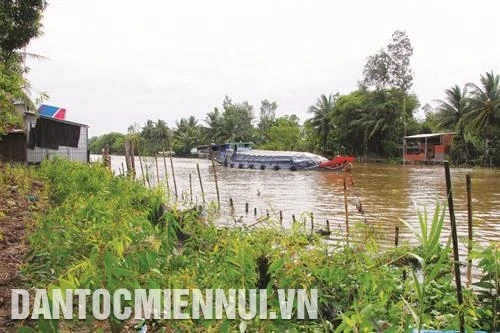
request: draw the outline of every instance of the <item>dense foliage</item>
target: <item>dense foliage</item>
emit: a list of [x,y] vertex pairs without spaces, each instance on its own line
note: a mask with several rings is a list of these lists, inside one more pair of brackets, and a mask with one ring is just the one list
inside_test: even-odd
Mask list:
[[24,76],[29,69],[22,63],[27,53],[19,51],[28,44],[31,39],[41,34],[41,18],[46,2],[42,0],[6,0],[0,2],[0,135],[5,133],[8,128],[20,125],[22,120],[19,114],[15,113],[14,103],[18,102],[22,102],[32,109],[35,108],[28,95],[29,83]]
[[455,138],[451,153],[453,159],[457,164],[469,163],[484,164],[488,165],[493,164],[500,165],[500,75],[490,72],[480,76],[480,84],[468,83],[462,88],[457,85],[445,90],[445,99],[439,100],[437,110],[429,112],[426,120],[435,126],[436,130],[452,131],[457,134]]
[[[58,160],[43,163],[40,173],[46,179],[53,208],[40,218],[29,238],[31,246],[29,261],[23,273],[32,287],[71,289],[76,288],[105,288],[112,292],[119,288],[135,289],[140,288],[206,288],[235,289],[263,288],[268,290],[268,309],[279,313],[280,309],[276,295],[278,288],[318,288],[320,320],[265,320],[255,319],[242,323],[251,331],[267,332],[287,330],[291,332],[308,331],[364,332],[368,331],[401,332],[413,327],[435,329],[458,329],[458,312],[464,313],[466,329],[498,329],[498,301],[495,296],[499,287],[500,253],[494,245],[475,253],[482,279],[477,285],[483,287],[477,292],[466,288],[463,308],[458,307],[452,275],[449,246],[440,244],[444,213],[438,206],[433,217],[420,216],[421,228],[414,233],[420,245],[416,247],[403,246],[385,250],[379,248],[369,227],[361,227],[351,237],[350,245],[342,241],[325,242],[320,236],[308,234],[302,222],[291,223],[287,228],[271,220],[263,221],[265,228],[249,228],[236,224],[234,228],[219,228],[211,222],[214,211],[210,208],[186,207],[182,210],[162,194],[161,190],[151,192],[127,177],[113,177],[109,171],[97,165],[83,165]],[[149,330],[162,332],[183,331],[229,332],[238,328],[243,320],[170,320],[145,320]],[[36,325],[44,332],[52,332],[58,326],[77,328],[92,325],[92,321],[59,322],[39,320]],[[117,332],[136,323],[124,322],[111,318],[107,329]],[[293,315],[296,319],[297,308],[294,304]]]

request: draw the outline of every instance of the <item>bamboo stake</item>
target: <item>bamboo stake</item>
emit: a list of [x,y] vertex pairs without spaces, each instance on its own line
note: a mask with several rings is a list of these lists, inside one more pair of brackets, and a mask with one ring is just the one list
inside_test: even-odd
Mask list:
[[349,221],[348,210],[347,193],[346,178],[344,174],[343,183],[344,194],[345,212],[345,217],[346,233],[346,237],[347,245],[349,245]]
[[397,225],[395,228],[395,247],[397,247],[399,242],[399,228]]
[[170,164],[171,164],[172,175],[174,186],[174,190],[176,199],[178,198],[178,194],[176,182],[175,176],[175,172],[173,162],[172,155],[169,151]]
[[127,168],[127,171],[130,176],[131,172],[131,168],[130,153],[130,142],[127,138],[127,140],[125,140],[125,160]]
[[164,165],[165,175],[167,190],[168,194],[170,191],[168,176],[168,173],[166,159],[165,153],[166,155],[165,149],[163,137],[163,135],[162,134],[161,142],[163,155],[163,159]]
[[457,293],[458,304],[460,309],[458,314],[459,318],[460,332],[464,333],[464,318],[462,308],[463,300],[460,268],[459,257],[458,240],[456,224],[452,190],[451,178],[450,174],[449,161],[444,161],[447,194],[449,211],[451,228],[452,239],[453,247],[454,267]]
[[247,201],[245,204],[245,211],[247,215],[249,211],[249,205]]
[[151,186],[149,173],[148,168],[149,170],[147,163],[145,165],[146,174],[146,178],[148,185],[148,187],[151,191]]
[[[216,189],[217,199],[219,209],[220,207],[220,197],[218,185],[217,175],[215,163],[213,157],[213,151],[211,154],[212,167],[213,167],[214,178]],[[247,211],[248,213],[248,208]]]
[[201,191],[203,204],[205,204],[205,198],[203,186],[202,181],[199,165],[197,162],[196,167],[197,165],[197,171],[199,179]]
[[466,286],[469,287],[472,281],[472,260],[470,259],[470,255],[472,250],[473,232],[472,208],[471,189],[471,175],[469,172],[466,176],[467,199],[468,219],[468,250],[467,255],[468,253],[467,274],[467,282]]
[[254,216],[257,216],[257,208],[254,208]]
[[190,200],[191,204],[193,202],[192,189],[192,176],[190,172],[189,175],[189,182],[190,196]]
[[132,171],[131,176],[132,174],[132,179],[134,179],[134,181],[136,176],[135,159],[135,151],[133,141],[130,141],[130,162]]
[[144,172],[142,160],[139,145],[137,138],[135,141],[137,146],[138,155],[141,169],[141,174],[143,182],[144,187],[146,184]]
[[157,155],[155,152],[154,156],[156,172],[157,180],[157,186],[159,186],[160,182],[159,170],[158,165]]
[[311,227],[311,235],[314,231],[314,217],[313,212],[310,213]]

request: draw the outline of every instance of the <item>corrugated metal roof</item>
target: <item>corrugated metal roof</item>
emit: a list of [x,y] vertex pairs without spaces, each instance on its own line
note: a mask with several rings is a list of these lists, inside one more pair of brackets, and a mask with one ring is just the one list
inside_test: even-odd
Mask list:
[[444,133],[439,133],[421,134],[413,135],[404,137],[405,139],[422,138],[427,138],[440,136],[445,135],[452,135],[456,134],[451,132],[450,133],[446,133],[442,132]]
[[40,117],[46,119],[47,119],[58,122],[75,125],[82,127],[89,127],[88,125],[80,123],[70,121],[66,120],[62,120],[54,118],[41,115],[37,113],[31,112],[27,112],[24,114],[32,115],[36,117]]

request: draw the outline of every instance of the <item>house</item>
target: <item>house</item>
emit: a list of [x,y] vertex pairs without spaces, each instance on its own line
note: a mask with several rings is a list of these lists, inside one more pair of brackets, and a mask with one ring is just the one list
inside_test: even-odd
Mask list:
[[64,157],[70,160],[85,163],[89,162],[88,137],[88,127],[87,125],[59,119],[38,114],[27,110],[23,104],[16,104],[16,108],[23,117],[24,121],[24,128],[20,129],[10,129],[7,134],[0,139],[0,159],[4,160],[29,163],[39,163],[44,159],[56,157]]
[[403,158],[405,162],[426,163],[431,163],[442,162],[445,160],[453,141],[454,133],[436,133],[432,134],[418,134],[404,137],[404,146],[406,148],[403,154]]

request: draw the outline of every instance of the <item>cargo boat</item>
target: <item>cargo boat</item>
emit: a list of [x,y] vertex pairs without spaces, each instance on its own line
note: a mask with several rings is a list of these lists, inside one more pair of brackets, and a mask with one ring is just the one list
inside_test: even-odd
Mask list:
[[232,142],[214,146],[212,146],[216,161],[220,164],[231,168],[264,170],[268,169],[277,170],[289,170],[293,171],[300,170],[320,169],[341,170],[352,167],[352,165],[348,166],[353,161],[354,157],[337,157],[330,161],[322,156],[306,152],[282,151],[261,150],[253,149],[253,144],[250,142]]

